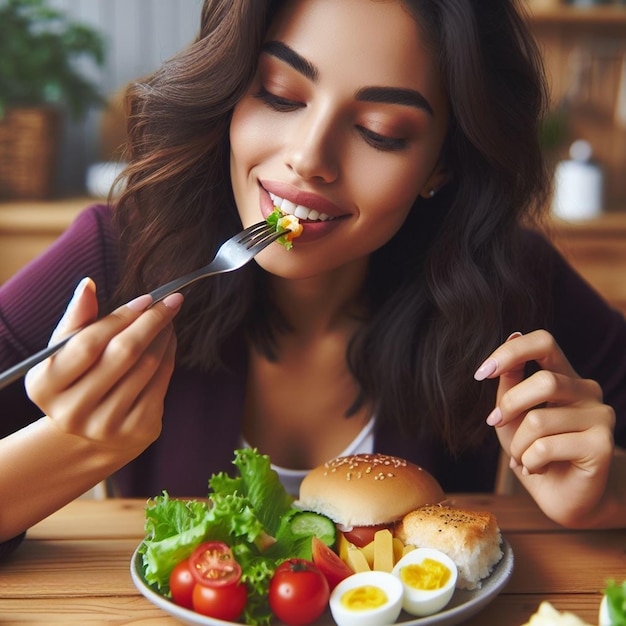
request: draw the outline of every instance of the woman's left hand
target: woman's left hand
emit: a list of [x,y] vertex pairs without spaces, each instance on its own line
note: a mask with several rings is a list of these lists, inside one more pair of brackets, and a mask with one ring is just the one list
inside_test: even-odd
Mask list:
[[[573,369],[554,339],[547,331],[540,330],[524,335],[515,333],[492,353],[474,374],[477,380],[499,377],[496,406],[487,419],[488,424],[495,427],[503,449],[510,456],[512,469],[541,508],[552,519],[565,526],[585,526],[592,517],[604,494],[614,451],[613,432],[615,416],[612,408],[603,403],[601,387],[595,381],[581,378]],[[541,369],[525,379],[524,370],[527,361],[535,361]]]

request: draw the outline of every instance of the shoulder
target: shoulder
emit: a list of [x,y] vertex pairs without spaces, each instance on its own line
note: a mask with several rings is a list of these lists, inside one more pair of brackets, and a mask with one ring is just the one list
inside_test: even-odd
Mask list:
[[100,299],[108,300],[117,283],[119,258],[119,240],[113,218],[113,208],[104,204],[95,204],[84,209],[75,219],[65,232],[57,239],[45,254],[62,259],[64,265],[75,267],[82,276],[76,276],[74,280],[79,280],[84,276],[91,276],[95,281],[98,287]]
[[101,205],[94,205],[81,212],[63,234],[54,241],[50,246],[3,284],[0,290],[0,316],[2,320],[0,335],[8,335],[11,343],[19,346],[19,352],[26,354],[43,346],[64,310],[78,282],[85,276],[89,276],[96,282],[99,302],[103,306],[108,302],[117,284],[119,258],[111,208]]
[[113,208],[108,205],[102,204],[94,204],[83,209],[70,225],[65,234],[91,236],[101,237],[104,240],[109,240],[116,239],[115,229],[113,222]]

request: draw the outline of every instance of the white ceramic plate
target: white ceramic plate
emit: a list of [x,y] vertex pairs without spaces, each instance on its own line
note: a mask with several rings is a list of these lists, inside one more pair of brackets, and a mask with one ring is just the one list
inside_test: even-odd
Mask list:
[[[507,541],[502,540],[503,557],[488,578],[483,581],[482,588],[474,591],[456,590],[449,604],[443,611],[427,617],[415,618],[403,612],[396,623],[402,626],[453,626],[467,619],[478,612],[498,595],[512,575],[514,562],[513,551]],[[131,577],[136,587],[147,599],[184,624],[191,626],[241,626],[241,624],[203,616],[192,611],[178,606],[157,592],[145,582],[142,574],[141,557],[137,548],[133,554],[130,567]],[[334,621],[328,612],[312,626],[334,626]]]

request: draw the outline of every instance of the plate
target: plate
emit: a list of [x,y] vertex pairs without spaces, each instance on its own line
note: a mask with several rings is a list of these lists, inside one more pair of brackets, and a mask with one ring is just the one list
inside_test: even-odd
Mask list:
[[[502,544],[503,556],[489,577],[483,580],[481,589],[470,591],[456,589],[450,602],[444,610],[431,616],[416,618],[402,612],[396,624],[403,626],[452,626],[468,619],[479,611],[496,597],[504,587],[512,575],[514,563],[513,551],[509,543],[503,539]],[[230,622],[204,616],[179,606],[154,590],[143,578],[141,557],[138,547],[133,554],[130,566],[130,571],[133,582],[141,594],[157,606],[182,623],[191,626],[241,626],[241,623]],[[329,612],[311,626],[334,626],[335,623]]]

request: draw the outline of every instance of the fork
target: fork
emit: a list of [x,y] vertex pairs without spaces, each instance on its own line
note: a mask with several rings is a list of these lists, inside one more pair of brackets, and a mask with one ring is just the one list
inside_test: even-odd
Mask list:
[[[278,231],[266,222],[262,221],[247,228],[227,240],[221,245],[212,261],[207,265],[157,288],[148,294],[152,297],[151,306],[192,283],[207,277],[236,270],[244,266],[266,247],[288,231],[284,230]],[[79,329],[56,343],[38,352],[0,374],[0,390],[25,375],[28,370],[55,353],[80,331]]]

